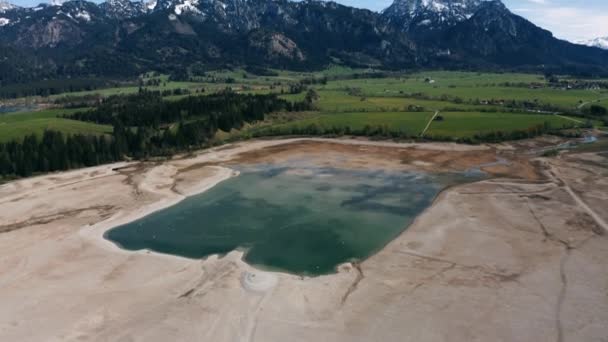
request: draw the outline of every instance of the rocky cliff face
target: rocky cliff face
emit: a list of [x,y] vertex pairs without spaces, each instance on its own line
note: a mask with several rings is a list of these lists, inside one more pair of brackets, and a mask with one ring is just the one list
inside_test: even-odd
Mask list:
[[100,9],[104,12],[104,15],[111,18],[120,19],[125,19],[135,17],[141,15],[146,14],[149,10],[143,2],[133,2],[129,0],[108,0],[99,5]]

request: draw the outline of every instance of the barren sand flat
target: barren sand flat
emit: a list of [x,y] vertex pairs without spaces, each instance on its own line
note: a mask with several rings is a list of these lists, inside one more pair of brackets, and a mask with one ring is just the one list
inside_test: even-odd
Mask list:
[[[295,139],[245,142],[160,164],[120,164],[22,180],[0,186],[0,341],[165,341],[169,340],[236,341],[600,341],[608,335],[608,240],[601,220],[606,220],[606,155],[564,155],[557,159],[528,160],[525,150],[538,147],[537,141],[509,146],[465,146],[449,144],[404,144]],[[110,228],[175,203],[235,175],[229,166],[234,163],[283,161],[310,158],[324,165],[359,168],[385,167],[397,170],[464,170],[497,161],[499,156],[509,163],[486,168],[495,177],[482,182],[454,187],[442,192],[432,207],[419,216],[411,227],[381,251],[358,265],[342,265],[337,274],[313,278],[257,271],[241,261],[241,253],[234,252],[222,258],[194,260],[153,253],[123,251],[101,237]]]

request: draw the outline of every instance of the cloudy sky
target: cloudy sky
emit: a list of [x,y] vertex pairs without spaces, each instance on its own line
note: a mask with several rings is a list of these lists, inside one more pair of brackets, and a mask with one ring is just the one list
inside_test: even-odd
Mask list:
[[[502,0],[506,5],[514,12],[528,19],[537,25],[550,30],[559,38],[575,41],[594,38],[602,36],[608,36],[608,0]],[[376,11],[380,11],[392,3],[392,0],[336,0],[338,2],[352,6],[368,8]],[[24,6],[32,6],[42,1],[38,0],[14,0],[11,2]]]

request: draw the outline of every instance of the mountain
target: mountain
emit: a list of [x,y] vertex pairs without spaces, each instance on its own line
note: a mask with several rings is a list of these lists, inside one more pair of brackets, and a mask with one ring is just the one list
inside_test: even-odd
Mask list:
[[569,72],[584,69],[599,71],[608,67],[608,54],[600,50],[581,46],[557,39],[548,31],[538,27],[527,20],[510,12],[504,4],[497,0],[482,2],[476,13],[469,19],[455,25],[444,32],[442,39],[456,59],[468,63],[472,61],[479,65],[500,65],[513,68],[524,66],[528,67],[539,66],[545,69],[552,69],[565,70]]
[[106,16],[117,19],[125,19],[135,17],[141,15],[146,14],[149,10],[143,2],[133,2],[129,0],[107,0],[99,5],[99,6],[105,14]]
[[18,20],[18,13],[22,11],[22,8],[18,6],[12,4],[3,0],[0,0],[0,28],[1,28],[15,22],[15,20]]
[[13,10],[14,9],[19,7],[8,2],[2,0],[1,2],[0,0],[0,13],[4,13],[7,11]]
[[429,31],[435,31],[442,30],[468,19],[477,11],[484,0],[395,0],[393,4],[387,8],[382,13],[382,17],[387,24],[395,26],[406,32],[415,33],[423,33]]
[[598,48],[606,50],[608,50],[608,37],[602,37],[593,39],[589,40],[577,42],[580,44]]
[[0,82],[8,83],[39,79],[90,76],[124,77],[151,70],[167,72],[182,71],[194,66],[212,68],[230,65],[301,69],[321,68],[331,62],[354,66],[403,69],[438,67],[455,68],[516,69],[542,71],[553,69],[569,72],[608,72],[608,52],[557,40],[549,32],[512,13],[499,0],[397,0],[382,13],[316,0],[293,1],[287,0],[152,0],[148,2],[132,2],[128,0],[109,0],[98,5],[84,0],[75,0],[56,5],[42,5],[35,8],[19,8],[3,2],[0,14]]

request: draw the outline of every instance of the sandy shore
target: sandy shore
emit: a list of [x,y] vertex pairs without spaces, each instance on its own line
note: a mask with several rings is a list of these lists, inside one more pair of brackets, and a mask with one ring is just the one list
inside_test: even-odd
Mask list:
[[[608,220],[608,174],[606,154],[568,154],[556,159],[529,160],[524,152],[552,142],[540,140],[495,146],[467,146],[452,144],[402,144],[348,140],[294,139],[246,142],[205,151],[197,155],[160,164],[123,163],[22,180],[0,186],[0,341],[156,341],[179,340],[222,341],[472,341],[598,341],[608,335],[608,241],[602,222]],[[176,203],[235,175],[230,167],[233,163],[288,162],[302,158],[324,165],[359,168],[387,168],[409,170],[460,171],[504,158],[509,163],[486,168],[496,179],[446,189],[406,232],[361,265],[343,265],[337,274],[314,278],[260,272],[243,263],[239,252],[203,260],[193,260],[147,252],[125,252],[103,238],[106,230]]]

